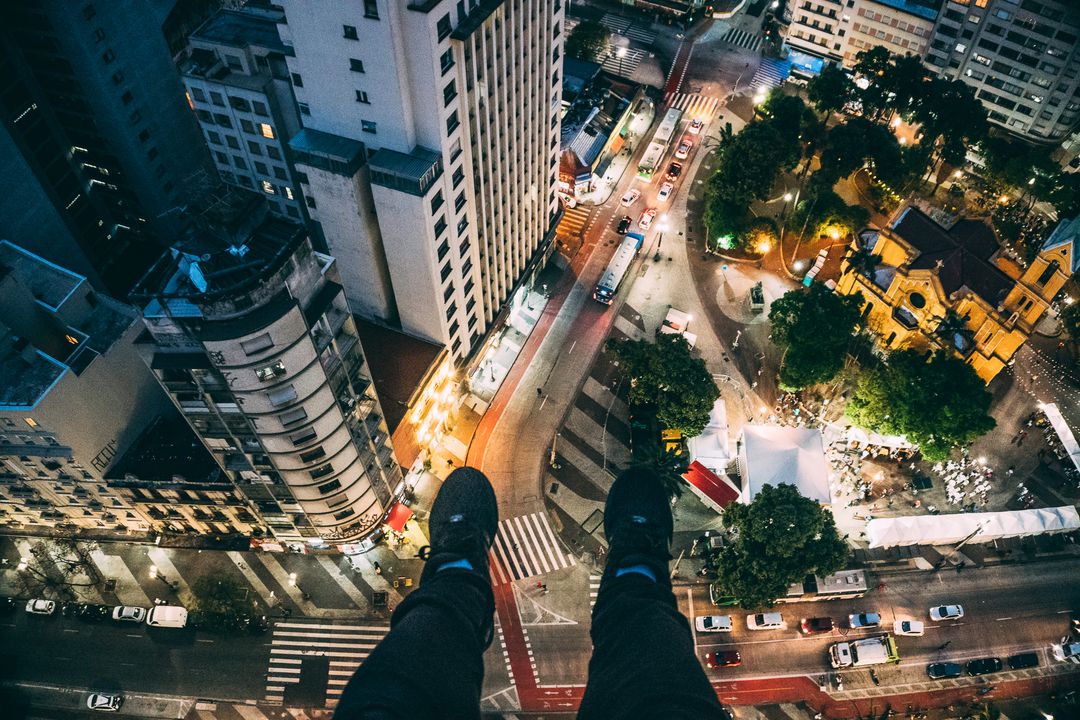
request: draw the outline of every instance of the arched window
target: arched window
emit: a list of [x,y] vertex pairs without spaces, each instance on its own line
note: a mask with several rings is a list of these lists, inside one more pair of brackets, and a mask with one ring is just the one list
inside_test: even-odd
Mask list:
[[1058,260],[1053,260],[1048,265],[1044,272],[1042,273],[1037,281],[1037,286],[1044,286],[1058,270],[1060,266]]

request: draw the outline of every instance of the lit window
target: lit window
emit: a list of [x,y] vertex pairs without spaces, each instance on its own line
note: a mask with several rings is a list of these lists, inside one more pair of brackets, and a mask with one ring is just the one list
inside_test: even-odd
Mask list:
[[288,200],[294,200],[294,195],[291,189],[291,187],[287,186],[283,186],[283,190],[285,195]]
[[32,428],[38,428],[38,423],[34,419],[30,417],[25,417],[25,421],[28,426]]
[[264,123],[260,123],[259,126],[260,132],[262,136],[270,139],[274,139],[275,137],[273,129],[271,125]]
[[276,194],[274,187],[270,182],[266,180],[262,180],[261,183],[262,190],[268,195],[272,195]]

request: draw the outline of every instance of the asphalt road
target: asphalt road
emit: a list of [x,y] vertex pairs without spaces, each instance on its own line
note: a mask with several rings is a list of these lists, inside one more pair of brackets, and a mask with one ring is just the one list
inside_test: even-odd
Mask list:
[[263,697],[269,653],[270,634],[225,636],[190,630],[151,629],[141,624],[121,624],[110,621],[91,623],[72,618],[28,616],[20,610],[0,616],[0,679],[111,692],[138,692],[157,695],[171,695],[240,700]]

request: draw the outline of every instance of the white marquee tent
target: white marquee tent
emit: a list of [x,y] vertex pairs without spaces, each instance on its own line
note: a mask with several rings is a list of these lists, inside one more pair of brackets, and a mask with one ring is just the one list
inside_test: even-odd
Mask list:
[[688,439],[688,448],[691,462],[695,461],[699,462],[711,471],[719,475],[724,475],[731,458],[729,443],[729,433],[726,414],[726,405],[723,398],[718,398],[710,412],[709,421],[701,435]]
[[821,428],[788,427],[746,424],[743,429],[739,444],[739,466],[742,479],[742,491],[741,502],[749,504],[765,485],[793,484],[803,496],[825,505],[832,504],[828,464],[825,454]]
[[1061,441],[1064,448],[1076,468],[1080,470],[1080,446],[1056,404],[1050,403],[1044,403],[1041,407]]
[[982,543],[1005,538],[1067,532],[1080,529],[1080,515],[1074,506],[1001,512],[947,514],[873,519],[866,526],[870,548],[916,545],[943,545],[963,542]]

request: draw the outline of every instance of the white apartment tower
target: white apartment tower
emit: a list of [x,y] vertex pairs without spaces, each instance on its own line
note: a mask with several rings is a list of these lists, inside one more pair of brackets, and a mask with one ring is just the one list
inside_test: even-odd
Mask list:
[[347,296],[355,312],[401,326],[403,330],[448,346],[455,361],[465,358],[551,254],[552,226],[556,218],[563,9],[561,0],[362,0],[281,0],[286,19],[279,27],[304,128],[291,142],[312,219],[318,222],[340,269]]

